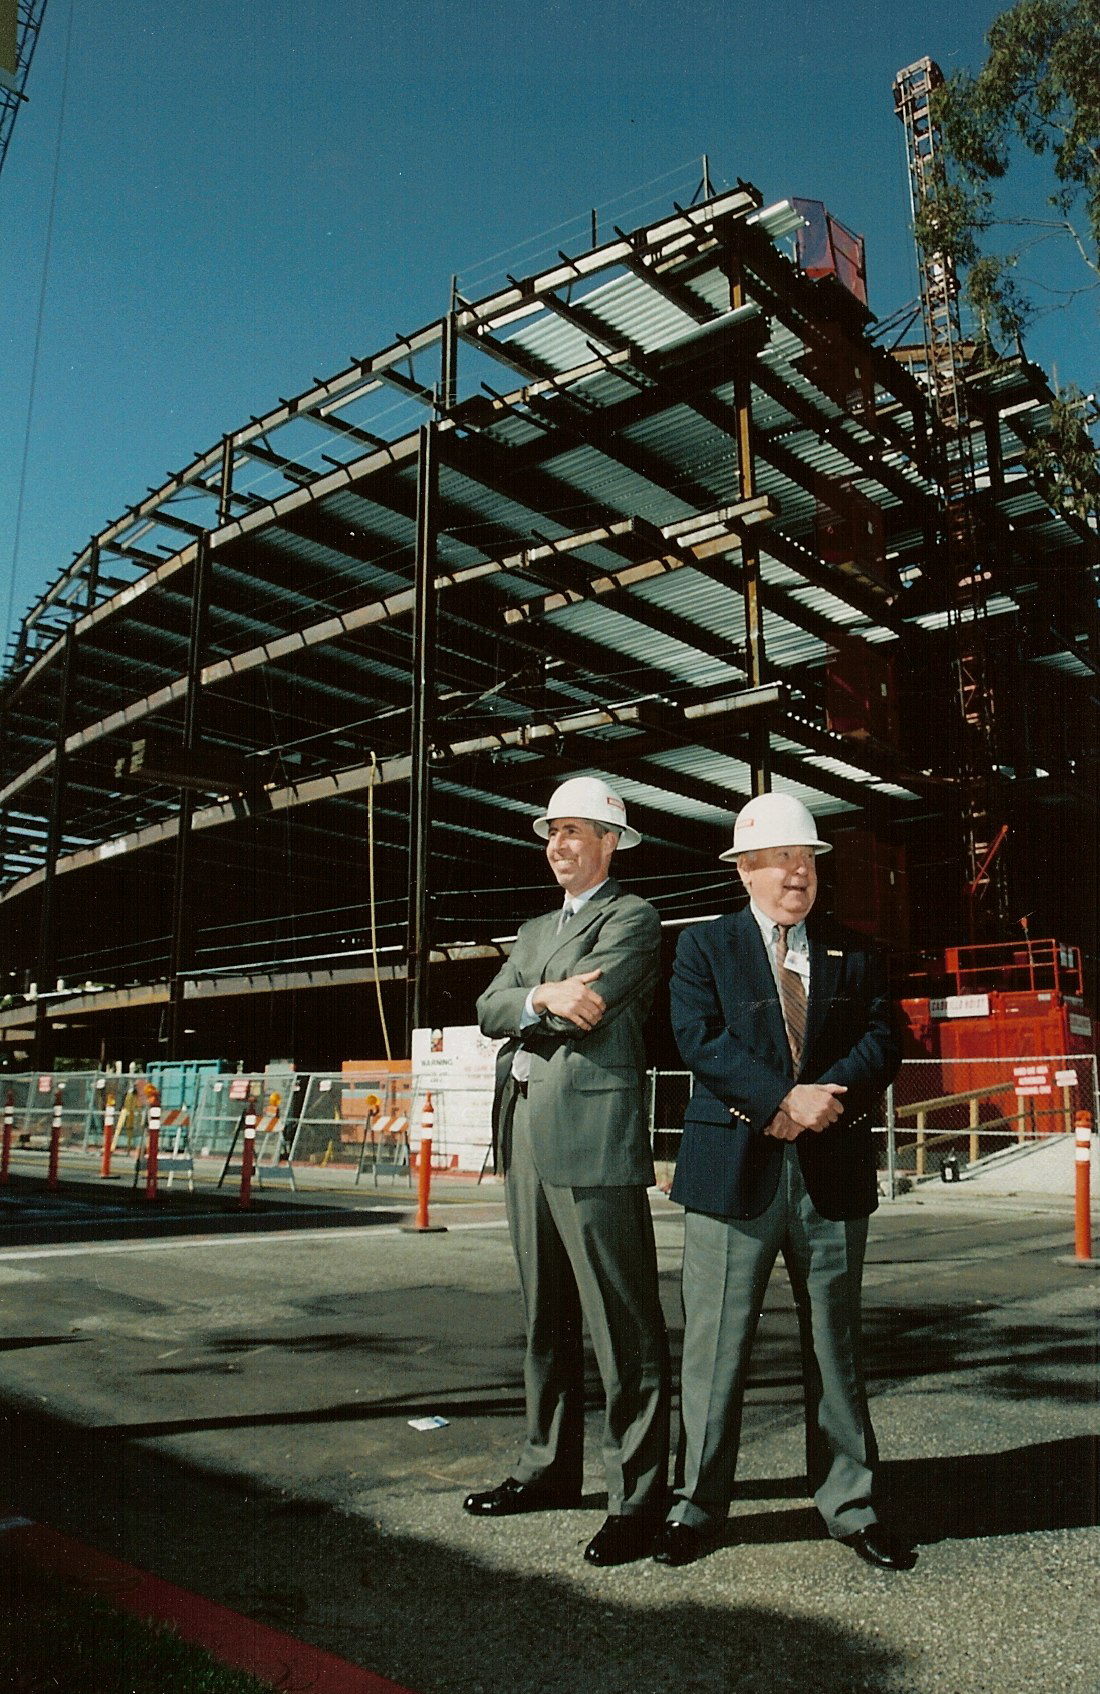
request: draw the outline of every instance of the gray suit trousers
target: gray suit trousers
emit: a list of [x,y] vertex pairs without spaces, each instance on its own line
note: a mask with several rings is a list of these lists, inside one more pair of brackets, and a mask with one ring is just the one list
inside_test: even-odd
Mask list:
[[527,1100],[518,1097],[512,1123],[505,1186],[508,1219],[525,1309],[527,1342],[525,1355],[526,1439],[514,1476],[522,1483],[540,1482],[566,1492],[581,1491],[584,1421],[584,1367],[582,1315],[589,1331],[605,1394],[603,1452],[610,1515],[663,1511],[668,1448],[669,1380],[666,1333],[659,1299],[653,1227],[644,1186],[561,1187],[543,1183],[531,1154]]
[[860,1355],[860,1290],[868,1220],[832,1221],[821,1217],[807,1194],[794,1144],[785,1144],[782,1173],[774,1200],[762,1215],[746,1220],[723,1219],[692,1211],[686,1212],[683,1281],[685,1324],[681,1390],[682,1431],[670,1519],[700,1528],[717,1526],[725,1519],[731,1499],[750,1351],[775,1257],[782,1250],[795,1301],[801,1337],[809,1488],[832,1536],[844,1537],[876,1521],[873,1494],[877,1449],[869,1414]]

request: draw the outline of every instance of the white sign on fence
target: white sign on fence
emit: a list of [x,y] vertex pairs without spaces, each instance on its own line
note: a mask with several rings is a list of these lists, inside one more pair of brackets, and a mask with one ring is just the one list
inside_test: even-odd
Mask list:
[[1012,1067],[1015,1079],[1014,1090],[1017,1096],[1048,1095],[1052,1092],[1050,1085],[1050,1071],[1047,1065],[1038,1064]]
[[414,1097],[411,1124],[414,1142],[428,1092],[432,1093],[434,1120],[433,1156],[439,1155],[456,1162],[459,1170],[480,1172],[491,1140],[491,1120],[496,1054],[502,1042],[485,1037],[475,1025],[413,1030],[411,1053]]

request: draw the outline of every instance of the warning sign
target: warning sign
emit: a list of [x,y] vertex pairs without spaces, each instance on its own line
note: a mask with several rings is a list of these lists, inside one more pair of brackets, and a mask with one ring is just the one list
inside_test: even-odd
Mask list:
[[1015,1085],[1014,1090],[1017,1096],[1048,1095],[1052,1092],[1050,1081],[1050,1068],[1046,1065],[1014,1066]]

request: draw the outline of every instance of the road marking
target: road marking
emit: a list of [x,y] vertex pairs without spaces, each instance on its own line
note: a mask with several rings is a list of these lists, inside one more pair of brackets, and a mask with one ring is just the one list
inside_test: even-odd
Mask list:
[[[239,1248],[243,1245],[259,1246],[271,1243],[328,1241],[353,1238],[364,1240],[408,1238],[399,1225],[382,1225],[319,1229],[298,1228],[280,1231],[266,1231],[252,1235],[229,1233],[195,1237],[169,1236],[146,1241],[102,1242],[0,1248],[0,1262],[94,1254],[98,1255],[158,1251],[218,1246]],[[502,1217],[479,1222],[447,1224],[448,1233],[507,1229],[507,1221]]]

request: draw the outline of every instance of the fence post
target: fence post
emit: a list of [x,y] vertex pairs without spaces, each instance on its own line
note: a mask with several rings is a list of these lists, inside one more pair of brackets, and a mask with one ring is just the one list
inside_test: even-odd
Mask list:
[[970,1130],[969,1147],[969,1162],[972,1167],[979,1162],[980,1155],[980,1140],[977,1132],[980,1121],[980,1100],[974,1096],[969,1102],[969,1126]]
[[926,1113],[923,1109],[916,1113],[915,1176],[921,1179],[925,1174],[925,1145]]

